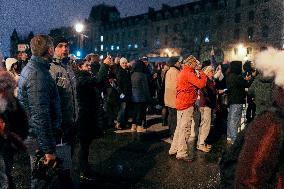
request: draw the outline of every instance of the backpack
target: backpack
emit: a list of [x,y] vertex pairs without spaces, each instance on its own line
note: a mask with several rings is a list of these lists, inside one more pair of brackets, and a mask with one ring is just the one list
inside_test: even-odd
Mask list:
[[[222,155],[222,156],[221,160],[219,164],[220,168],[220,175],[221,179],[220,186],[221,189],[227,189],[234,188],[234,186],[235,174],[238,161],[239,155],[245,142],[245,139],[247,127],[239,133],[233,145],[226,150]],[[274,118],[283,126],[280,126],[280,157],[284,157],[284,112],[281,111],[279,107],[274,107],[270,109],[269,108],[268,112],[272,112],[274,116]],[[284,162],[284,158],[280,158],[280,160],[278,164],[279,169],[277,173],[277,175],[281,174],[283,173],[280,173],[281,168],[283,169]],[[281,180],[283,186],[283,179],[282,181]],[[264,111],[263,114],[265,113]]]

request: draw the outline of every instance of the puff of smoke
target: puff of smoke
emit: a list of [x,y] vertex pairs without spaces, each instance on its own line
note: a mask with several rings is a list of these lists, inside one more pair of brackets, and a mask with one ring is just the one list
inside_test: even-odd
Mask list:
[[278,50],[275,49],[270,47],[266,50],[256,55],[255,67],[262,72],[265,77],[275,77],[275,84],[283,88],[284,88],[284,51]]

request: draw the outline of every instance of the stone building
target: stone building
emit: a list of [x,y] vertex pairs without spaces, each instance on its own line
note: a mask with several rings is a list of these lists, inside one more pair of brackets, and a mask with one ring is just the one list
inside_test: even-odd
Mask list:
[[163,5],[161,10],[156,10],[149,8],[148,12],[140,15],[121,18],[118,10],[114,7],[108,6],[103,4],[93,7],[88,22],[89,31],[86,31],[89,38],[86,44],[87,51],[105,55],[108,53],[115,55],[121,55],[133,59],[144,55],[165,57],[192,54],[204,60],[209,58],[209,53],[213,47],[218,61],[229,60],[240,60],[253,59],[257,52],[270,46],[278,48],[284,48],[284,26],[283,22],[284,4],[283,0],[201,0],[198,1],[174,7]]

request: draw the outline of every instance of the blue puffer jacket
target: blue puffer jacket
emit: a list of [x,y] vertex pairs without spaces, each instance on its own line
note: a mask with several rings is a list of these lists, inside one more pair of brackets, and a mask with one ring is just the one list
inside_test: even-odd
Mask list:
[[32,56],[32,57],[28,64],[24,68],[21,73],[20,80],[19,79],[18,98],[28,115],[29,121],[30,130],[29,131],[31,136],[36,138],[39,145],[40,150],[46,153],[49,152],[55,152],[56,140],[55,136],[56,134],[56,129],[60,127],[61,122],[60,101],[56,85],[49,72],[49,63],[43,59],[39,57]]

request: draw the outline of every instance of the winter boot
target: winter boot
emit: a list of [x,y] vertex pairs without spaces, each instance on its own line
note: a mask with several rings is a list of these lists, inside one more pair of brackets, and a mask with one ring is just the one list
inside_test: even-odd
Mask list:
[[115,126],[115,129],[120,130],[122,129],[121,125],[118,121]]
[[132,132],[136,132],[137,131],[137,127],[136,124],[132,124],[131,130]]
[[146,132],[146,129],[142,126],[137,126],[137,132],[142,133]]

